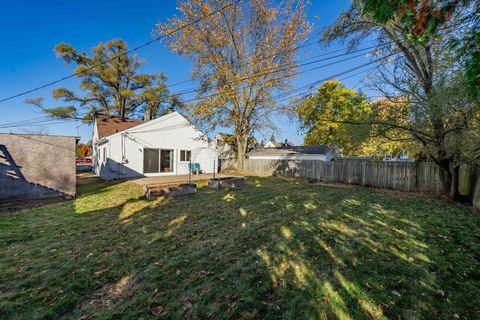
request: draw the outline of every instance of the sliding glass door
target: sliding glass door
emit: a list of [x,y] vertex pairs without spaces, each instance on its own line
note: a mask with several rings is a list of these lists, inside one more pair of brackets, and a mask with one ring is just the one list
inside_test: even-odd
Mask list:
[[144,149],[144,173],[165,173],[174,171],[174,150],[160,149]]
[[160,165],[160,172],[173,172],[173,163],[174,151],[172,150],[161,150]]
[[158,173],[159,171],[159,151],[161,150],[155,149],[144,149],[144,173]]

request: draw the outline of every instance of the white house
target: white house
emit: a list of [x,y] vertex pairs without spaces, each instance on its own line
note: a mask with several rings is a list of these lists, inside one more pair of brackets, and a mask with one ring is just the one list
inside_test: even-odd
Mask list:
[[159,118],[146,122],[140,120],[124,119],[119,117],[97,114],[94,120],[93,145],[93,169],[98,176],[105,180],[150,176],[173,175],[181,175],[189,173],[188,163],[198,163],[202,171],[206,173],[212,173],[218,165],[218,154],[213,143],[211,143],[205,135],[190,124],[188,120],[175,111]]
[[249,159],[278,160],[312,160],[331,161],[341,156],[336,146],[329,144],[322,144],[324,145],[306,146],[302,146],[282,147],[278,148],[272,147],[258,150],[251,152],[247,155]]

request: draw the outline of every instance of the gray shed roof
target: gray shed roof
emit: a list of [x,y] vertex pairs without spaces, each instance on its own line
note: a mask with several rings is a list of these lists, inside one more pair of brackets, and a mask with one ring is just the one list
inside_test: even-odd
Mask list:
[[323,145],[305,146],[296,146],[285,148],[267,148],[251,152],[247,155],[252,156],[275,155],[293,155],[298,154],[318,155],[335,154],[335,146],[328,144],[321,144]]

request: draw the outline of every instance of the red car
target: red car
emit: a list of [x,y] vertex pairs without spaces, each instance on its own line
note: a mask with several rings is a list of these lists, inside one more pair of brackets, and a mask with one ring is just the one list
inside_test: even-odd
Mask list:
[[91,165],[92,163],[92,159],[90,158],[76,158],[76,164],[79,165]]

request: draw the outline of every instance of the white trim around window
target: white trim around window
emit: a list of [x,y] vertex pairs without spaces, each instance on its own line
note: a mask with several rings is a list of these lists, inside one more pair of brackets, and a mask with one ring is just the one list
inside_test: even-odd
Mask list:
[[191,160],[191,150],[180,150],[180,162],[190,162]]

